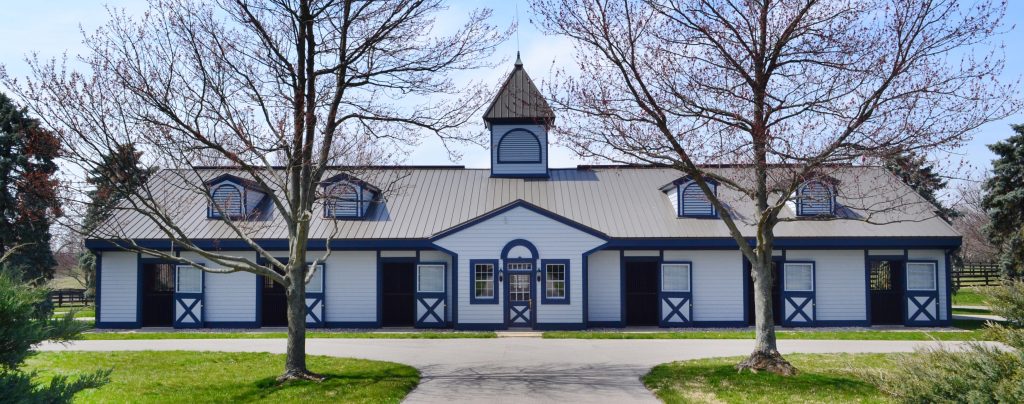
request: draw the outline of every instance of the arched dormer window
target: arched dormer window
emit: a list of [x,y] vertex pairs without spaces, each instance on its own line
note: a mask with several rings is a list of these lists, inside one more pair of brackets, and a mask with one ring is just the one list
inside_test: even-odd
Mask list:
[[210,208],[210,218],[221,218],[223,217],[236,218],[244,216],[244,202],[242,188],[232,183],[224,183],[214,187],[211,193],[212,204]]
[[363,193],[361,187],[347,182],[338,182],[327,187],[327,196],[325,202],[325,216],[335,218],[360,218],[365,215],[367,202],[362,196]]
[[798,188],[796,204],[798,216],[830,216],[834,214],[836,202],[835,201],[835,192],[831,186],[821,181],[816,180],[812,180],[804,183]]
[[[678,215],[681,217],[717,217],[717,212],[713,205],[695,181],[690,181],[680,185],[677,195],[679,199],[678,204],[679,210]],[[717,184],[712,181],[706,181],[707,185],[711,188],[712,192],[717,195]]]
[[540,140],[536,135],[529,131],[522,129],[517,129],[508,132],[499,140],[497,155],[498,163],[542,163],[542,152]]

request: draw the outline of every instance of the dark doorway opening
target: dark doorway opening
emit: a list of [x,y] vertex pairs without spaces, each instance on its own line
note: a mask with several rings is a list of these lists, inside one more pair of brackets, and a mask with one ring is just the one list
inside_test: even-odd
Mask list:
[[415,325],[415,275],[416,267],[414,262],[382,262],[381,267],[381,312],[382,327],[411,327]]
[[[781,265],[781,261],[774,261],[771,263],[772,283],[772,292],[771,301],[773,309],[773,324],[780,325],[782,321],[781,290],[779,269]],[[746,282],[748,283],[746,304],[747,306],[747,321],[749,325],[754,325],[756,321],[753,277],[752,279],[751,275],[752,267],[748,265],[746,273]]]
[[905,266],[903,261],[885,260],[872,260],[869,262],[870,268],[870,291],[871,323],[878,325],[894,325],[903,324],[904,290],[905,292],[904,275]]
[[269,278],[260,276],[261,292],[261,326],[270,327],[282,327],[287,326],[287,299],[285,287]]
[[141,306],[142,312],[141,322],[143,327],[168,327],[173,326],[174,314],[174,275],[175,265],[167,263],[147,263],[142,265],[143,279],[143,289]]
[[652,260],[626,260],[625,265],[625,323],[629,326],[659,326],[658,309],[658,261]]

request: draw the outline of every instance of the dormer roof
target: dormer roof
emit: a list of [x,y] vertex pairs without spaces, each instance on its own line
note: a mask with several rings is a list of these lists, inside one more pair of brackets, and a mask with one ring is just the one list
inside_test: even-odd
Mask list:
[[521,60],[517,53],[517,59],[513,70],[510,74],[482,118],[489,124],[508,122],[521,123],[525,121],[550,125],[555,121],[555,114],[523,67]]

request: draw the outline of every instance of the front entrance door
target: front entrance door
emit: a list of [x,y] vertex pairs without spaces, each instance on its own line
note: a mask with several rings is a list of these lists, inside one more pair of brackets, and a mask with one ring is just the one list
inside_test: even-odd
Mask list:
[[814,262],[787,262],[783,264],[782,279],[783,286],[782,301],[783,320],[782,325],[787,326],[807,326],[814,325],[816,315]]
[[628,326],[659,326],[658,265],[657,260],[631,261],[627,260],[625,264],[625,321]]
[[385,262],[381,264],[382,277],[381,290],[381,314],[382,326],[389,327],[414,327],[416,319],[415,315],[416,307],[415,299],[416,279],[416,267],[415,262]]
[[532,272],[508,272],[508,323],[510,327],[531,327],[533,324],[532,306],[533,300],[533,277]]
[[174,275],[175,265],[168,263],[147,263],[142,265],[143,292],[141,306],[142,311],[141,321],[143,327],[172,327],[174,318]]
[[881,325],[892,325],[903,324],[904,320],[903,316],[904,280],[904,265],[903,261],[881,260],[871,260],[870,265],[870,291],[871,323]]
[[260,276],[261,292],[261,304],[260,308],[261,312],[261,326],[268,327],[282,327],[287,326],[287,300],[285,287],[270,278]]

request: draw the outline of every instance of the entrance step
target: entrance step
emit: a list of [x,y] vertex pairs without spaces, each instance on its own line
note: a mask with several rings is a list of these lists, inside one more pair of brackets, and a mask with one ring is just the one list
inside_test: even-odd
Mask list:
[[497,331],[495,335],[499,338],[541,338],[543,333],[535,331]]

